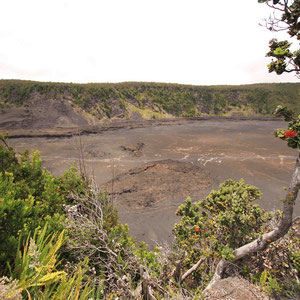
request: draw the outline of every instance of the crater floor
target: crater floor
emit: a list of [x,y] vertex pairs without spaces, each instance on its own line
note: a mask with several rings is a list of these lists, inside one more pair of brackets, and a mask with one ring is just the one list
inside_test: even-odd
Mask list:
[[[264,209],[271,210],[281,207],[280,197],[284,196],[283,187],[288,186],[298,152],[287,147],[285,142],[273,136],[273,131],[278,128],[285,128],[286,124],[280,121],[260,120],[199,120],[185,124],[178,124],[155,126],[147,126],[143,128],[123,129],[81,136],[81,140],[88,173],[93,175],[99,185],[108,190],[112,195],[119,212],[121,222],[129,224],[130,233],[140,241],[145,241],[151,244],[155,241],[164,242],[171,242],[173,238],[171,233],[173,225],[178,220],[175,214],[177,208],[189,195],[194,202],[207,195],[211,189],[216,189],[220,183],[229,178],[236,180],[243,178],[248,183],[258,186],[263,194],[263,199],[258,201]],[[26,148],[33,150],[39,150],[45,167],[57,176],[78,160],[78,138],[69,138],[63,137],[57,138],[38,137],[34,138],[10,138],[10,144],[20,150]],[[295,209],[294,215],[300,215],[300,205],[298,199]]]

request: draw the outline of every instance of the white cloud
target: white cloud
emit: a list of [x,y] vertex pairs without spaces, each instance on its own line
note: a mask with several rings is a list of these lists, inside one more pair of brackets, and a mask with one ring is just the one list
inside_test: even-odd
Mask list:
[[1,1],[0,7],[2,14],[0,21],[0,78],[14,78],[49,81],[90,82],[148,81],[171,82],[198,84],[238,84],[273,81],[297,81],[293,75],[279,76],[267,73],[266,65],[268,61],[264,56],[268,49],[268,40],[275,35],[257,24],[271,12],[263,5],[253,0],[204,1],[194,0],[84,0],[47,0],[43,1],[37,0]]

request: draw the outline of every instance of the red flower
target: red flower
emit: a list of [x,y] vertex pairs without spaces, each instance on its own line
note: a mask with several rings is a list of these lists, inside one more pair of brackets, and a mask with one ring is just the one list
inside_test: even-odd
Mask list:
[[285,138],[290,137],[290,138],[294,137],[297,133],[296,132],[291,130],[287,130],[284,135]]
[[199,228],[195,228],[195,231],[198,232],[201,230]]

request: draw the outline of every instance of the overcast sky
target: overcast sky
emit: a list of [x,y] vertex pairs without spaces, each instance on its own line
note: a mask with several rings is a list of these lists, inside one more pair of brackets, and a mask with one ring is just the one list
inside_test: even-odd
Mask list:
[[[270,60],[264,56],[268,49],[268,41],[273,37],[281,37],[276,33],[272,33],[257,24],[271,13],[270,9],[254,0],[217,0],[211,1],[197,0],[27,0],[0,0],[0,79],[20,79],[62,82],[103,82],[144,81],[167,82],[202,85],[223,84],[247,84],[259,82],[273,82],[300,81],[291,74],[284,75],[269,74],[266,66]],[[282,35],[285,40],[288,35]]]

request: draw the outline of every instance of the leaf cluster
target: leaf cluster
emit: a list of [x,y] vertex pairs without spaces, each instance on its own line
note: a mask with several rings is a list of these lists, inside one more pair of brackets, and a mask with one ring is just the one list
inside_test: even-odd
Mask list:
[[[285,107],[279,106],[276,109],[274,114],[279,117],[282,117],[284,120],[289,122],[288,125],[286,129],[277,129],[275,132],[275,136],[280,138],[281,139],[286,141],[288,146],[294,149],[299,149],[300,151],[300,115],[296,117],[295,118],[293,112]],[[288,132],[292,132],[295,134],[292,136],[287,136],[286,133]]]
[[0,143],[0,185],[0,261],[1,271],[5,270],[7,262],[11,262],[17,247],[19,237],[26,235],[38,228],[42,228],[47,221],[48,225],[48,233],[62,228],[65,217],[63,209],[63,205],[73,201],[69,196],[71,190],[81,193],[85,187],[85,183],[77,173],[75,168],[66,171],[64,175],[60,177],[53,177],[47,170],[43,169],[39,153],[35,152],[30,156],[28,151],[17,154],[13,149]]
[[[274,31],[286,31],[291,38],[295,37],[300,41],[300,24],[299,20],[300,12],[300,1],[298,0],[289,1],[285,0],[258,0],[259,3],[265,3],[274,10],[274,16],[269,18],[266,22],[266,26],[269,30]],[[276,39],[272,39],[269,44],[270,51],[265,55],[273,58],[271,63],[268,66],[269,72],[275,72],[279,75],[285,72],[295,72],[299,78],[300,66],[300,50],[292,51],[291,49],[292,43],[288,42],[287,40],[283,41],[279,41]]]
[[[233,258],[233,250],[257,238],[263,231],[266,223],[271,218],[271,214],[267,213],[256,204],[252,202],[261,198],[261,194],[257,187],[245,184],[242,179],[236,182],[232,180],[227,180],[220,185],[218,190],[210,192],[208,196],[198,202],[194,203],[188,198],[185,203],[180,206],[177,211],[177,215],[181,217],[180,222],[174,226],[173,233],[174,231],[176,242],[176,247],[184,250],[186,254],[186,263],[187,267],[193,265],[200,257],[205,256],[213,266],[214,261],[223,258],[229,260]],[[199,278],[203,280],[209,280],[211,275],[210,270],[205,267],[199,270]],[[202,274],[206,273],[206,278]]]

